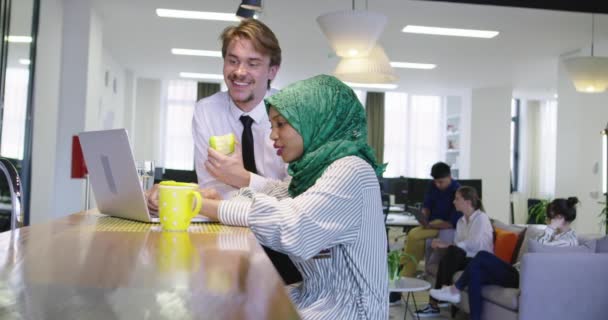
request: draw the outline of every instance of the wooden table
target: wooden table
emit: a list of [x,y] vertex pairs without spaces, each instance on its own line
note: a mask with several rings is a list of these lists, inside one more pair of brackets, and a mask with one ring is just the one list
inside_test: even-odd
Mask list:
[[18,229],[0,234],[0,319],[252,319],[300,319],[288,297],[282,281],[249,229],[210,224],[193,224],[187,232],[162,232],[158,225],[134,222],[106,216],[91,210],[66,217],[51,223]]

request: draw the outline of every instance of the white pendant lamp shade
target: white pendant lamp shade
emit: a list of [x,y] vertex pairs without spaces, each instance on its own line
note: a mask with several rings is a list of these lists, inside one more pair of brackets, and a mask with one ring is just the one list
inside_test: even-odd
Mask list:
[[375,45],[387,22],[386,16],[368,11],[351,10],[349,11],[343,11],[327,13],[317,17],[317,22],[332,47],[338,56],[343,57],[363,57],[367,55]]
[[608,57],[602,57],[589,56],[585,57],[575,57],[564,60],[565,67],[571,78],[577,91],[580,92],[591,93],[604,92],[608,87]]
[[389,60],[381,46],[375,46],[371,51],[367,57],[357,58],[342,58],[335,70],[333,74],[342,81],[356,83],[363,83],[384,84],[397,82],[398,78],[390,64]]

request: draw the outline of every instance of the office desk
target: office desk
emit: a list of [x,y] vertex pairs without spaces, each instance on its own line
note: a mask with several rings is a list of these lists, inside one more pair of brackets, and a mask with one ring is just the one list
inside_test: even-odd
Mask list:
[[47,224],[28,227],[0,234],[0,318],[35,319],[274,319],[300,319],[286,293],[282,281],[249,229],[210,224],[192,225],[188,232],[161,232],[158,225],[134,222],[105,216],[91,210],[66,217]]

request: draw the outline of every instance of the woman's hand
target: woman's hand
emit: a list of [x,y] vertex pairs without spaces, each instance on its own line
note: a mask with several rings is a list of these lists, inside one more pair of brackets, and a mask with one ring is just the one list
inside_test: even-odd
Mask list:
[[147,205],[149,209],[149,210],[157,212],[159,207],[159,202],[158,198],[159,194],[158,195],[159,184],[154,184],[152,188],[148,190],[146,190],[144,194],[146,199]]
[[220,202],[222,199],[219,193],[215,189],[207,188],[202,188],[198,190],[203,198],[201,209],[199,213],[200,214],[209,218],[214,221],[218,221],[218,210]]
[[563,217],[559,216],[555,217],[556,218],[551,219],[549,226],[550,227],[555,230],[561,229],[563,228],[565,223],[565,219]]
[[439,239],[433,239],[431,243],[431,247],[434,249],[442,248],[446,248],[450,245],[448,243],[443,241]]
[[201,188],[198,190],[202,197],[205,199],[222,200],[221,196],[215,189],[209,188]]

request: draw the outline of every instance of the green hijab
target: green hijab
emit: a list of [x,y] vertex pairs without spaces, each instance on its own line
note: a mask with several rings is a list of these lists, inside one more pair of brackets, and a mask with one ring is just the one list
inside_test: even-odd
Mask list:
[[337,160],[347,156],[357,156],[369,163],[380,177],[385,166],[377,165],[373,149],[367,144],[367,127],[364,109],[352,89],[333,76],[319,75],[314,77],[294,83],[275,94],[265,99],[267,112],[270,106],[274,107],[302,137],[304,150],[302,156],[288,165],[288,173],[292,178],[289,188],[289,192],[292,197],[298,196],[312,186],[323,173],[327,167]]

